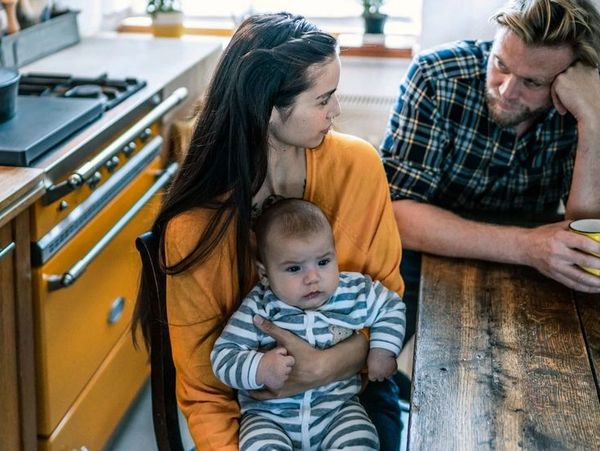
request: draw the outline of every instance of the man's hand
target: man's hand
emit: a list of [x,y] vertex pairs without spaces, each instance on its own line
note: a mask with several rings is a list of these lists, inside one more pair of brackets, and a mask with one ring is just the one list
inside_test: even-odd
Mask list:
[[589,238],[569,231],[568,226],[570,221],[566,220],[558,223],[550,224],[531,229],[526,232],[525,239],[526,253],[528,257],[528,264],[547,276],[577,291],[596,293],[600,293],[600,278],[585,271],[578,266],[582,266],[600,269],[600,258],[588,254],[593,253],[600,255],[600,244]]
[[587,118],[597,119],[596,115],[600,109],[600,77],[597,68],[578,62],[556,77],[551,87],[551,94],[554,105],[559,113],[563,115],[567,112],[571,113],[579,123]]
[[396,356],[391,352],[387,350],[379,348],[372,348],[369,352],[367,360],[368,372],[368,379],[371,381],[382,381],[391,376],[397,371],[397,365]]
[[270,389],[277,390],[281,388],[287,380],[292,371],[295,361],[294,357],[290,356],[285,348],[278,347],[265,353],[260,361],[257,371],[256,380],[258,384],[264,385]]

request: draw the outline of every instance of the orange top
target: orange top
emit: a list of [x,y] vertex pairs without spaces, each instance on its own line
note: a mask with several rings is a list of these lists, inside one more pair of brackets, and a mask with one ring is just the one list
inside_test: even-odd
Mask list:
[[[239,407],[233,390],[217,380],[213,373],[209,358],[213,345],[230,316],[238,306],[240,298],[238,291],[235,261],[235,230],[231,226],[224,239],[205,263],[178,275],[167,277],[167,299],[170,335],[177,374],[177,395],[180,406],[187,419],[191,434],[198,450],[238,450]],[[331,132],[318,148],[306,150],[307,176],[304,199],[319,205],[330,220],[335,238],[340,270],[362,272],[402,295],[404,287],[399,271],[401,244],[393,213],[387,181],[380,158],[373,147],[361,139]],[[187,255],[194,246],[211,213],[203,209],[192,209],[169,221],[166,233],[166,252],[168,264],[173,264]],[[257,281],[256,271],[252,277]]]

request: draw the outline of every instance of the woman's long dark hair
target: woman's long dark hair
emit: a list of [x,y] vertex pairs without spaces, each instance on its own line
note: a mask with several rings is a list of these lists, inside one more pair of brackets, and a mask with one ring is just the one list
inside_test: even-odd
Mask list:
[[[230,226],[236,226],[237,278],[239,294],[250,287],[249,272],[252,262],[249,248],[251,228],[251,204],[253,195],[261,188],[267,174],[269,121],[273,108],[278,108],[282,115],[292,106],[297,95],[309,88],[313,81],[308,70],[312,65],[325,63],[336,55],[337,43],[333,37],[320,31],[305,18],[286,13],[256,15],[248,18],[240,25],[221,57],[209,86],[204,105],[199,115],[188,152],[177,175],[168,191],[152,228],[153,233],[161,238],[162,251],[166,225],[172,218],[195,207],[211,209],[215,212],[191,253],[171,266],[167,266],[161,251],[160,265],[167,274],[177,274],[205,261],[222,239]],[[147,299],[148,281],[142,276],[132,327],[134,342],[137,328],[141,327],[146,346],[149,342],[150,309]]]

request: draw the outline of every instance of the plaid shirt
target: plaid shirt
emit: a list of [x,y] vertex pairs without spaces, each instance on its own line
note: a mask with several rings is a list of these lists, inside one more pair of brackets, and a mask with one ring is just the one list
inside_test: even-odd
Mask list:
[[561,199],[565,200],[570,187],[577,139],[576,122],[570,114],[561,117],[553,107],[543,119],[518,138],[512,128],[501,128],[490,119],[485,98],[486,66],[491,47],[491,41],[464,41],[422,54],[413,62],[400,89],[400,93],[383,142],[381,151],[393,199],[414,199],[454,210],[498,212],[503,211],[539,213],[555,211]]

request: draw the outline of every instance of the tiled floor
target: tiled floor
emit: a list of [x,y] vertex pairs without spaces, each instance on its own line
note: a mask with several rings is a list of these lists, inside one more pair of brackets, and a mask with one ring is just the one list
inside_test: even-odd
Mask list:
[[[149,380],[141,390],[139,395],[130,408],[105,449],[105,451],[157,451],[153,429],[152,420],[150,387]],[[193,442],[187,430],[184,419],[180,412],[180,421],[181,429],[184,433],[183,442],[185,449],[189,449],[193,448]]]
[[[135,402],[133,403],[128,412],[105,449],[105,451],[157,451],[153,431],[151,409],[151,400],[149,383],[146,383]],[[180,423],[185,434],[183,438],[184,447],[189,450],[193,448],[193,443],[185,425],[184,418],[180,415]],[[401,418],[403,426],[408,424],[408,413],[409,405],[401,402],[402,414]],[[402,436],[402,451],[406,451],[406,436]]]

